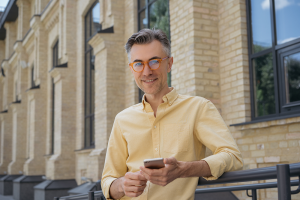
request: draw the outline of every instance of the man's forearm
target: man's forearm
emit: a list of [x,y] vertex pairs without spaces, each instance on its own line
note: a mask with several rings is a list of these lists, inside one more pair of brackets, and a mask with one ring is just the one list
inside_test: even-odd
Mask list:
[[121,180],[125,177],[120,177],[122,178],[119,178],[114,181],[113,182],[110,187],[110,197],[113,199],[118,199],[122,198],[125,194],[122,187],[122,181],[124,180]]
[[199,161],[185,162],[178,162],[180,163],[179,166],[181,168],[180,173],[180,178],[193,177],[207,177],[211,176],[211,171],[208,164],[203,160]]

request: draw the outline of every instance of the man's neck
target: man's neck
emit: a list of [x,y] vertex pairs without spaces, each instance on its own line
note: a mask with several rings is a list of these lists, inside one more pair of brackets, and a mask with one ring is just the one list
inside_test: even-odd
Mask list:
[[156,114],[158,106],[162,103],[163,103],[163,96],[164,96],[172,90],[172,88],[166,87],[166,88],[159,92],[160,93],[154,94],[145,94],[146,100],[150,105],[151,106],[153,111],[154,111],[154,115],[156,118]]

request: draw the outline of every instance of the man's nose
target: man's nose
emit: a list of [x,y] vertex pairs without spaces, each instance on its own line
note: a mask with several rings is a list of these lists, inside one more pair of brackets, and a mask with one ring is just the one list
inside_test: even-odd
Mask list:
[[145,64],[144,71],[143,69],[143,74],[144,76],[148,76],[152,74],[152,70],[150,68],[148,64]]

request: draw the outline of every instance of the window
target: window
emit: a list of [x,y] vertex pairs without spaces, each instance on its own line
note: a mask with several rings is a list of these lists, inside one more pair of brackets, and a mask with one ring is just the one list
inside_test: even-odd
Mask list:
[[85,105],[84,111],[85,109],[84,127],[85,139],[84,144],[85,148],[94,147],[94,141],[95,141],[94,137],[95,133],[94,126],[94,121],[95,99],[95,77],[94,62],[95,58],[94,56],[92,47],[87,42],[102,28],[99,20],[100,14],[100,5],[98,1],[93,4],[93,5],[88,12],[85,17],[85,72],[84,70],[85,76],[85,100],[84,107]]
[[52,124],[51,132],[51,145],[50,154],[54,154],[54,145],[55,129],[55,85],[53,77],[52,80],[52,105],[51,120],[51,126]]
[[31,88],[33,88],[37,85],[35,85],[34,74],[34,64],[31,69]]
[[53,53],[52,58],[53,58],[52,63],[53,63],[52,67],[55,68],[57,65],[58,67],[58,40],[53,47],[52,52]]
[[260,1],[254,0],[247,0],[248,41],[249,51],[250,78],[251,94],[251,106],[252,120],[260,120],[285,117],[299,115],[300,111],[300,28],[294,20],[300,17],[300,4],[295,1],[269,0]]
[[15,102],[19,102],[19,96],[18,83],[19,82],[15,81]]
[[[169,1],[167,0],[138,0],[138,30],[145,29],[143,28],[148,28],[152,29],[153,28],[160,29],[165,32],[169,39],[170,41],[170,32],[169,11]],[[139,88],[139,102],[141,102],[142,98],[142,97],[144,93]],[[171,86],[171,73],[169,73],[168,76],[168,85]]]

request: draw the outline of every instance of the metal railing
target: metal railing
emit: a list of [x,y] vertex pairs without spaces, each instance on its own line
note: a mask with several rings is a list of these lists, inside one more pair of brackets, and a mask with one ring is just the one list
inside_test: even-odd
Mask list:
[[66,196],[58,198],[59,197],[54,197],[54,200],[106,200],[106,199],[103,194],[102,191],[91,191],[87,194],[83,194],[77,195]]
[[[203,178],[199,178],[198,186],[202,186],[218,184],[223,184],[244,182],[274,179],[277,179],[277,182],[272,182],[253,184],[249,184],[232,186],[228,186],[196,189],[195,194],[231,191],[235,191],[246,190],[247,196],[252,197],[252,200],[257,200],[257,190],[260,189],[278,188],[278,200],[291,200],[291,195],[296,194],[300,192],[300,163],[295,163],[293,164],[280,164],[276,166],[246,170],[231,172],[224,173],[219,179],[212,181],[207,181]],[[54,200],[106,200],[101,191],[96,191],[94,192],[90,192],[87,194],[76,195],[63,197],[55,197]],[[291,191],[291,186],[298,186],[298,189]],[[294,180],[290,181],[290,177],[298,177],[299,180]],[[250,190],[253,192],[250,196],[248,192]]]
[[[196,189],[195,194],[207,193],[216,192],[233,191],[246,190],[247,196],[252,197],[252,200],[257,200],[257,190],[259,189],[278,188],[278,200],[291,200],[291,195],[296,194],[300,192],[300,181],[296,180],[290,181],[290,177],[298,177],[300,180],[300,163],[289,164],[280,164],[276,166],[254,169],[246,170],[231,172],[224,173],[219,179],[212,181],[207,181],[200,177],[198,184],[199,186],[219,184],[223,184],[262,180],[277,179],[277,182],[265,183],[254,184],[250,184],[234,186],[226,186],[222,187],[206,188]],[[291,192],[291,186],[298,186],[299,186],[297,190]],[[247,194],[250,189],[252,191],[252,195]]]

